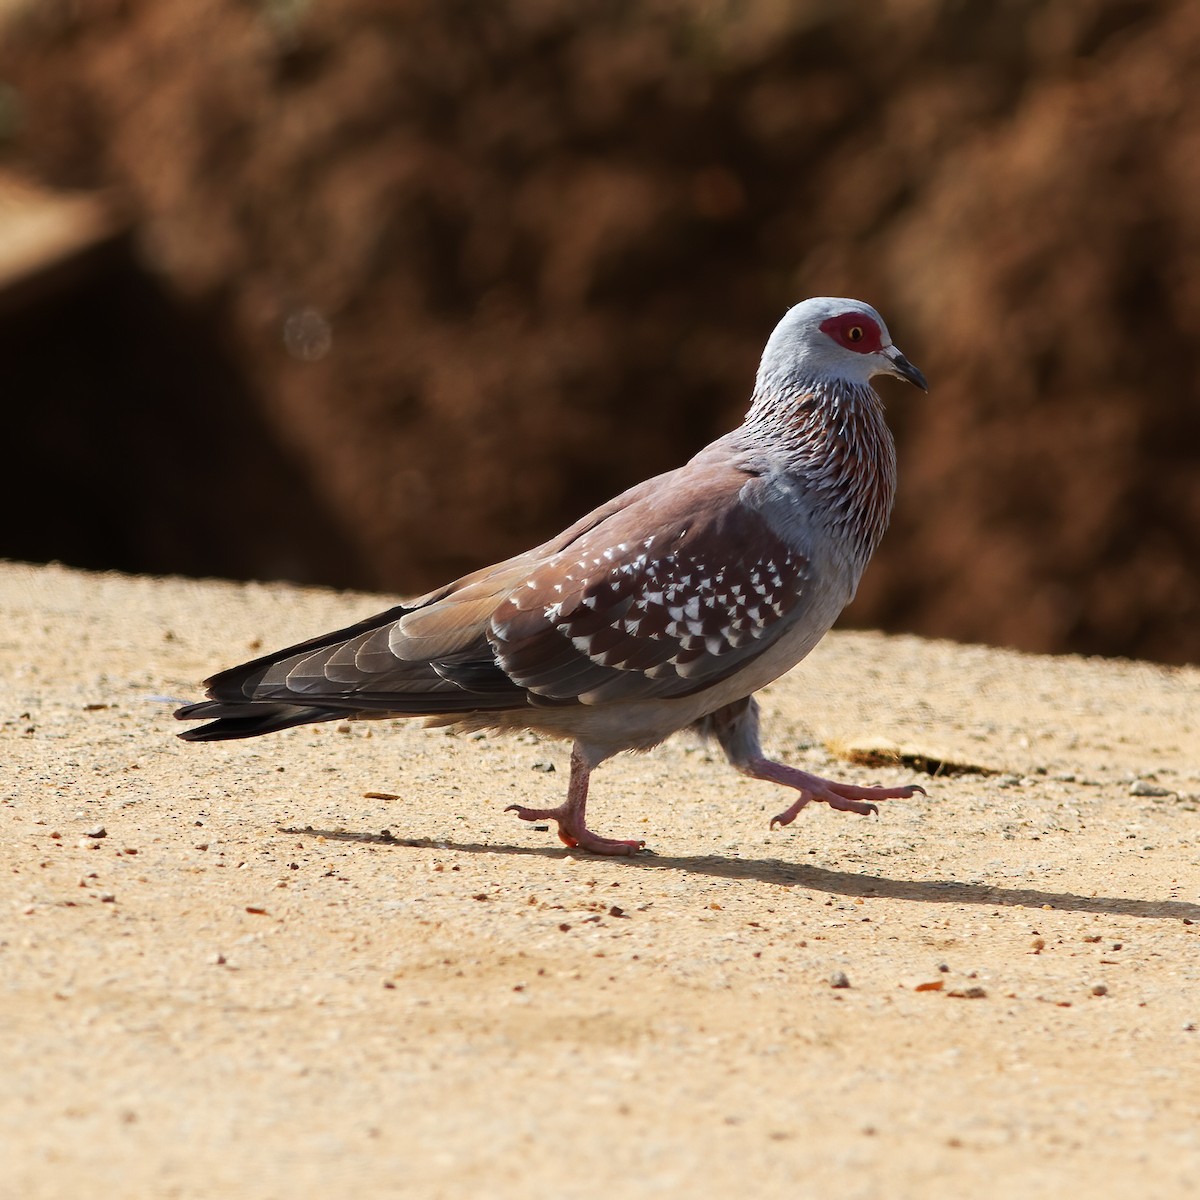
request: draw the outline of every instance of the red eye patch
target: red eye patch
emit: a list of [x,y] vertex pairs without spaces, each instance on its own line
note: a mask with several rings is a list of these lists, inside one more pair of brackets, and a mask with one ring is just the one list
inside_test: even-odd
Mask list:
[[881,332],[879,326],[874,320],[864,314],[852,311],[840,314],[821,323],[819,328],[844,348],[860,353],[872,353],[882,349]]

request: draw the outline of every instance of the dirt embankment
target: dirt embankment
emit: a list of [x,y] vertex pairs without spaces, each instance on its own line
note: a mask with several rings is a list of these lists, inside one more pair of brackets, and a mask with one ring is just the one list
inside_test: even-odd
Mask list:
[[[108,189],[131,222],[136,258],[164,291],[114,321],[110,285],[82,313],[49,315],[42,344],[88,346],[88,394],[52,352],[5,347],[9,389],[31,410],[14,505],[51,473],[77,509],[103,512],[73,561],[130,568],[270,573],[411,592],[533,542],[624,485],[674,464],[739,418],[764,337],[788,302],[812,293],[860,295],[876,303],[934,385],[929,399],[889,391],[904,473],[894,527],[851,617],[860,624],[1034,648],[1200,661],[1200,287],[1200,10],[1191,2],[964,5],[956,3],[680,5],[671,0],[580,8],[577,3],[249,5],[233,0],[96,0],[86,5],[17,5],[0,52],[0,134],[10,159],[61,185]],[[148,313],[181,304],[208,340],[172,368],[159,362],[166,342]],[[111,464],[130,460],[167,464],[141,493],[113,495]],[[225,451],[239,406],[251,411],[242,456]],[[72,531],[58,526],[35,544],[61,556]],[[83,423],[88,453],[73,453],[60,434]],[[161,496],[175,518],[164,536]]]

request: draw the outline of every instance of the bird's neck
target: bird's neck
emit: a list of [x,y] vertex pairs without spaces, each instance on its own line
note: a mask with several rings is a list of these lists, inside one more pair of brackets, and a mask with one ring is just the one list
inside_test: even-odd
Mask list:
[[756,444],[763,446],[775,469],[785,473],[810,502],[805,506],[845,549],[859,571],[863,568],[880,541],[890,518],[896,487],[895,447],[879,397],[869,385],[824,380],[790,385],[787,389],[757,390],[742,427]]

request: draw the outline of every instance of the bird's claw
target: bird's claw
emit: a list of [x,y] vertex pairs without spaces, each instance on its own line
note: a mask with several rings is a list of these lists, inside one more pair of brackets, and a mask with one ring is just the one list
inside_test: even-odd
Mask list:
[[791,824],[802,809],[811,801],[825,803],[835,810],[852,812],[863,816],[878,815],[878,806],[873,800],[907,799],[918,793],[926,795],[925,789],[918,785],[906,785],[898,787],[861,787],[821,780],[813,776],[806,779],[806,784],[810,781],[819,786],[800,786],[801,798],[786,810],[772,818],[770,825],[771,830]]
[[557,836],[562,843],[572,849],[580,849],[598,854],[631,856],[645,849],[645,840],[610,839],[594,833],[580,820],[579,812],[566,805],[551,809],[535,809],[512,803],[504,811],[513,811],[524,821],[553,820],[558,824]]

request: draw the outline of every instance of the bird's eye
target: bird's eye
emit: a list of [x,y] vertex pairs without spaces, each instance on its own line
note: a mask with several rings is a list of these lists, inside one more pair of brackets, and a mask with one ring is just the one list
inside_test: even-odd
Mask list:
[[819,328],[839,346],[856,354],[866,354],[877,351],[881,348],[881,336],[879,326],[866,314],[851,311],[839,314],[824,321]]

